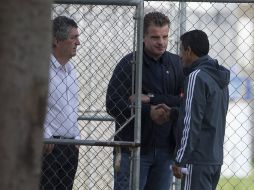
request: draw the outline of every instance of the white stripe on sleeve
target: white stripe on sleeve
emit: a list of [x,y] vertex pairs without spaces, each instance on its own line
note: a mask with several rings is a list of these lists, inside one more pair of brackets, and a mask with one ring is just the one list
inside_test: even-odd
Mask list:
[[184,154],[188,138],[190,127],[191,113],[191,109],[192,101],[194,90],[196,79],[196,77],[200,70],[195,70],[197,71],[192,72],[189,77],[188,85],[187,86],[187,90],[186,94],[187,94],[186,100],[185,111],[184,124],[184,128],[182,137],[181,141],[181,145],[177,152],[176,159],[177,162],[181,162],[182,158]]

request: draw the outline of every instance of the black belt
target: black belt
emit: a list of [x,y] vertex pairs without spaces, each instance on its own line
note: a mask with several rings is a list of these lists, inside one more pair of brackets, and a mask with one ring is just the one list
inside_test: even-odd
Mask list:
[[74,137],[69,137],[57,136],[53,136],[53,138],[58,139],[74,139]]

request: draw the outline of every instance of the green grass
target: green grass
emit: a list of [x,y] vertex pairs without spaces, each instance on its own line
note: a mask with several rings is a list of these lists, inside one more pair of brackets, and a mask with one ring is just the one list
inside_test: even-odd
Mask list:
[[234,177],[229,178],[221,177],[221,178],[217,187],[216,190],[254,190],[254,171],[252,171],[250,175],[244,178],[240,178]]

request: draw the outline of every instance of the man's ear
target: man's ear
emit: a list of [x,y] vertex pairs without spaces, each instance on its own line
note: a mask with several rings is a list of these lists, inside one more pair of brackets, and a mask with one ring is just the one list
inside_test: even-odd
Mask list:
[[198,57],[192,50],[189,46],[188,49],[188,56],[192,59],[194,60],[191,62],[194,62]]
[[189,45],[186,50],[187,55],[189,55],[189,57],[192,53],[192,51]]
[[185,51],[186,55],[191,56],[192,52],[191,48],[189,47],[191,46],[188,46]]
[[53,45],[54,47],[57,46],[57,45],[59,41],[54,37],[53,40]]

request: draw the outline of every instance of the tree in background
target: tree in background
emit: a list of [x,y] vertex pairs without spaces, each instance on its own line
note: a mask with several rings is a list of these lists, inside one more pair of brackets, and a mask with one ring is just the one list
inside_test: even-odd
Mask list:
[[51,25],[50,21],[51,9],[51,0],[28,0],[24,1],[16,0],[9,0],[1,3],[0,8],[0,66],[1,70],[0,77],[0,165],[0,189],[7,190],[21,189],[28,190],[33,190],[38,189],[41,160],[42,138],[42,127],[44,119],[48,82],[48,71],[49,57],[51,50]]

